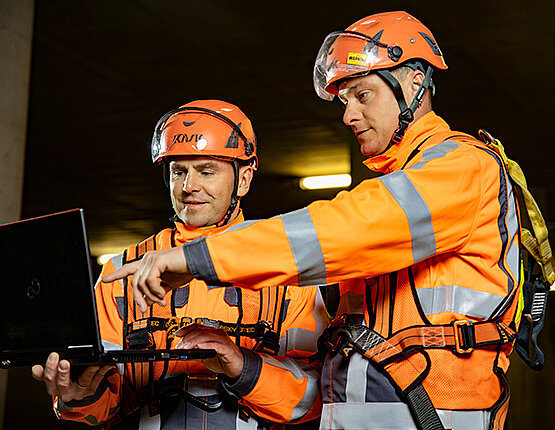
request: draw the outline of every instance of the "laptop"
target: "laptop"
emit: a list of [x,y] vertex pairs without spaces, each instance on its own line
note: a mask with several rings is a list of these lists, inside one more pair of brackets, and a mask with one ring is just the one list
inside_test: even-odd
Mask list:
[[216,356],[214,349],[118,350],[104,350],[100,337],[89,249],[83,210],[75,209],[8,224],[0,225],[0,288],[3,306],[0,316],[0,368],[44,364],[49,354],[55,352],[73,364],[84,365],[116,363],[198,359]]

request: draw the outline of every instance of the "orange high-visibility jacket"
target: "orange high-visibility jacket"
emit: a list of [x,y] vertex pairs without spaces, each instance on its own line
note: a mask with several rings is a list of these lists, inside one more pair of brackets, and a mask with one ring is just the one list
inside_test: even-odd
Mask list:
[[[353,288],[352,297],[364,290],[364,323],[386,338],[407,327],[447,325],[458,320],[477,322],[493,320],[513,327],[519,287],[519,225],[515,196],[502,163],[484,144],[467,135],[451,131],[441,118],[431,111],[410,126],[401,142],[364,163],[373,170],[384,172],[383,176],[366,180],[350,191],[343,191],[330,201],[317,201],[302,209],[266,220],[244,223],[223,234],[198,240],[183,247],[191,273],[209,283],[230,282],[251,289],[278,284],[307,286],[330,284],[347,280],[342,290]],[[422,383],[444,423],[466,422],[466,428],[479,429],[505,400],[504,375],[508,367],[511,343],[478,348],[459,355],[452,348],[425,349],[432,367]],[[322,428],[414,428],[410,413],[388,380],[360,355],[354,354],[348,369],[339,356],[331,357],[324,366],[322,381],[323,401]],[[440,345],[444,340],[440,332],[429,330],[425,341]],[[387,369],[402,390],[403,370]],[[435,339],[429,333],[440,333]]]
[[[295,422],[313,419],[319,415],[321,406],[317,371],[304,360],[316,351],[316,340],[330,321],[318,288],[279,287],[272,290],[265,305],[251,304],[239,288],[229,285],[224,288],[207,286],[203,281],[193,280],[190,284],[176,289],[165,307],[153,305],[144,315],[137,309],[133,301],[130,282],[97,283],[95,290],[101,337],[105,349],[122,349],[125,342],[153,341],[151,347],[166,349],[175,347],[180,339],[168,339],[167,330],[157,330],[141,337],[141,328],[151,324],[163,325],[156,321],[172,317],[172,308],[177,321],[202,319],[205,324],[227,323],[233,330],[242,312],[242,322],[249,312],[256,312],[253,318],[280,320],[278,355],[250,351],[256,344],[256,339],[240,337],[245,360],[243,372],[237,381],[223,380],[224,389],[237,398],[244,409],[221,394],[213,374],[196,361],[179,361],[118,365],[99,387],[96,394],[83,400],[64,403],[58,398],[54,399],[55,410],[59,418],[85,422],[92,425],[108,422],[108,428],[124,420],[129,429],[147,425],[151,428],[210,429],[235,429],[268,428],[261,419],[278,422]],[[126,261],[131,261],[149,249],[166,249],[172,246],[179,246],[191,240],[218,233],[245,220],[241,214],[235,221],[224,227],[188,228],[178,221],[175,229],[166,229],[115,257],[104,266],[101,277],[116,270]],[[224,399],[224,407],[214,412],[206,412],[176,396],[151,401],[161,389],[177,385],[188,392],[212,403]],[[124,318],[137,329],[133,340],[124,340]],[[283,293],[283,310],[272,307],[273,296]]]

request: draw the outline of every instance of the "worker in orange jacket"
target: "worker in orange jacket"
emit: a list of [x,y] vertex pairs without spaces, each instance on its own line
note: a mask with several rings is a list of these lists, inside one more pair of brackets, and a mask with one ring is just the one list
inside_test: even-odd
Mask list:
[[[134,304],[129,278],[107,282],[98,281],[95,289],[101,336],[105,349],[141,349],[187,347],[192,341],[197,346],[216,350],[217,357],[200,361],[172,361],[86,368],[73,382],[70,378],[70,364],[53,352],[44,366],[34,366],[32,373],[35,378],[44,381],[49,393],[54,396],[55,411],[59,418],[112,427],[162,429],[268,429],[272,422],[286,423],[310,420],[319,417],[321,404],[319,395],[318,372],[304,360],[316,351],[316,341],[329,320],[318,288],[306,288],[275,286],[258,291],[243,291],[231,284],[218,288],[199,280],[184,283],[172,292],[171,299],[165,305],[139,310]],[[218,100],[203,100],[189,103],[164,115],[157,124],[152,142],[152,162],[163,164],[175,213],[174,228],[165,229],[114,257],[103,267],[102,276],[107,276],[126,263],[139,260],[149,250],[168,249],[205,238],[235,227],[244,221],[239,200],[247,194],[257,164],[256,139],[250,121],[237,106]]]
[[499,429],[504,425],[509,395],[506,374],[516,326],[515,319],[519,289],[519,223],[514,192],[502,162],[487,145],[466,134],[454,131],[432,109],[433,71],[447,68],[438,44],[429,29],[405,11],[372,15],[325,37],[314,67],[314,85],[319,97],[330,100],[337,96],[345,106],[343,121],[355,133],[367,167],[384,175],[366,180],[352,190],[340,192],[332,201],[317,201],[300,210],[246,225],[220,235],[208,237],[174,250],[148,254],[141,263],[127,265],[109,277],[109,281],[133,273],[134,298],[141,309],[150,303],[166,303],[165,293],[176,286],[172,276],[182,280],[194,277],[213,284],[231,282],[253,290],[276,284],[315,285],[341,282],[342,299],[362,298],[361,314],[357,314],[357,299],[339,306],[353,312],[336,319],[319,342],[327,352],[321,380],[323,403],[321,429]]

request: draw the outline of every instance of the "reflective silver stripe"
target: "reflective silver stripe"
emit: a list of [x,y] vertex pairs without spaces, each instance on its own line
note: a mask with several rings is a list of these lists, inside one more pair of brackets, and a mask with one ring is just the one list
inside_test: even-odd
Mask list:
[[412,248],[414,263],[418,262],[436,253],[436,244],[431,217],[431,213],[425,201],[407,176],[405,172],[401,170],[378,178],[384,185],[392,195],[396,201],[403,210],[407,218],[412,239]]
[[488,318],[500,303],[504,300],[504,296],[500,296],[470,289],[465,287],[450,285],[448,286],[439,286],[431,288],[421,288],[417,289],[418,297],[422,308],[425,315],[429,316],[443,312],[451,312],[478,318]]
[[262,357],[263,361],[268,364],[291,372],[296,379],[300,379],[305,378],[314,379],[318,380],[319,376],[316,370],[309,365],[301,361],[297,361],[290,358],[280,361],[268,355],[264,354]]
[[237,412],[235,420],[235,424],[236,430],[263,430],[267,428],[265,426],[261,426],[252,416],[247,419],[245,422],[245,418],[240,416]]
[[256,222],[261,221],[259,220],[248,220],[235,225],[230,227],[226,230],[224,231],[228,232],[231,231],[235,231],[243,229],[251,225]]
[[307,208],[298,210],[279,216],[282,220],[289,243],[296,263],[298,274],[298,286],[322,285],[326,283],[325,263],[322,250],[309,212]]
[[327,311],[318,287],[313,287],[316,289],[315,300],[313,308],[313,316],[316,323],[315,331],[301,328],[289,328],[279,340],[280,349],[278,355],[285,356],[288,351],[295,350],[299,350],[311,352],[317,352],[318,348],[317,343],[319,337],[322,333],[324,329],[328,326],[329,322]]
[[105,351],[114,351],[121,350],[123,349],[121,345],[110,342],[103,340],[101,341]]
[[361,354],[353,354],[348,363],[345,393],[347,402],[365,402],[366,398],[367,382],[367,369],[370,361]]
[[424,151],[422,155],[422,159],[407,169],[421,169],[425,164],[431,160],[444,157],[447,153],[452,151],[461,145],[454,141],[448,141],[441,142],[441,143],[435,146]]
[[308,379],[307,384],[304,395],[300,402],[296,405],[292,413],[291,422],[295,422],[305,416],[310,410],[314,404],[319,392],[319,381],[316,377],[316,379]]
[[[111,258],[115,271],[119,270],[123,265],[123,252]],[[96,289],[96,288],[100,283],[102,275],[100,275],[96,283],[94,288]],[[123,289],[123,284],[121,284],[121,280],[116,281],[119,282]]]
[[[431,213],[425,201],[407,176],[405,172],[401,170],[384,176],[379,178],[390,192],[406,214],[412,237],[412,242],[413,258],[415,263],[435,254],[436,250],[436,246],[435,237],[431,221]],[[424,151],[421,160],[406,169],[421,169],[431,160],[443,157],[448,153],[459,147],[459,143],[452,141],[445,141],[437,145]]]
[[[320,430],[335,430],[339,429],[360,430],[390,429],[409,430],[417,430],[407,405],[403,403],[335,403],[331,404],[324,404],[321,417]],[[448,410],[436,410],[445,428],[455,430],[487,430],[490,417],[490,412],[483,410],[454,411]]]
[[291,421],[295,421],[301,418],[309,411],[317,397],[319,392],[319,376],[317,371],[312,367],[306,363],[289,358],[282,361],[279,361],[272,357],[264,354],[262,357],[263,361],[268,364],[291,372],[296,379],[307,379],[307,385],[302,399],[295,407],[292,414]]
[[507,264],[508,268],[512,273],[518,286],[520,269],[519,265],[520,261],[520,256],[517,242],[515,241],[518,234],[518,227],[519,229],[514,190],[509,181],[507,181],[508,185],[508,202],[507,225],[507,229],[509,236],[509,248],[507,251]]
[[160,414],[155,415],[150,417],[149,408],[144,406],[141,411],[139,426],[138,430],[159,430],[161,425],[161,418]]
[[112,263],[116,271],[120,269],[123,265],[123,252],[111,258]]

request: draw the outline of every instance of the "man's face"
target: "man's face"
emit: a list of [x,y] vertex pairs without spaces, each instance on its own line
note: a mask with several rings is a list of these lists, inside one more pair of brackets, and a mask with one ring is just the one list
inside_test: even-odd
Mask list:
[[176,214],[189,227],[201,227],[215,224],[223,218],[230,205],[234,182],[234,171],[232,163],[207,157],[185,157],[173,159],[170,163],[170,187],[172,204]]
[[341,83],[339,87],[339,97],[346,107],[343,117],[344,123],[352,129],[360,145],[361,153],[366,156],[378,155],[384,151],[389,143],[392,136],[398,126],[399,107],[393,92],[386,82],[376,74],[371,74],[366,76],[349,79]]

